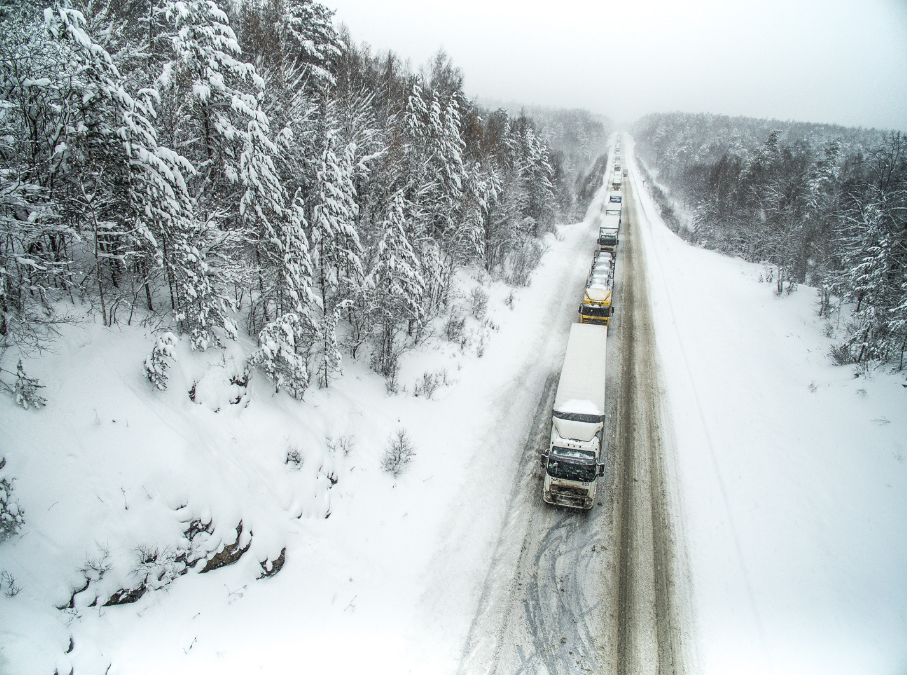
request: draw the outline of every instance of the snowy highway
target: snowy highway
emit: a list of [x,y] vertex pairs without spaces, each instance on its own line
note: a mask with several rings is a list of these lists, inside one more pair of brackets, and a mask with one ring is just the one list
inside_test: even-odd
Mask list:
[[[547,506],[541,498],[539,455],[548,441],[552,406],[560,362],[555,363],[540,393],[538,407],[526,436],[521,471],[510,497],[508,510],[460,665],[459,673],[683,673],[680,621],[674,593],[674,540],[671,529],[662,457],[662,428],[654,338],[633,191],[625,184],[628,206],[617,263],[615,302],[617,313],[609,330],[606,436],[607,473],[600,488],[597,505],[589,512]],[[569,326],[575,319],[573,300],[581,297],[583,279],[572,279],[565,289],[564,303],[551,309],[551,341],[559,340],[561,360]],[[578,255],[591,260],[592,244]]]

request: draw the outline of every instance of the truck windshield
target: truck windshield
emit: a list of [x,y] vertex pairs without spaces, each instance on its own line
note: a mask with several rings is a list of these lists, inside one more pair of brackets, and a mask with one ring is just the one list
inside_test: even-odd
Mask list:
[[584,452],[554,447],[549,460],[547,470],[549,475],[556,478],[584,482],[594,481],[596,477],[596,468],[593,454]]

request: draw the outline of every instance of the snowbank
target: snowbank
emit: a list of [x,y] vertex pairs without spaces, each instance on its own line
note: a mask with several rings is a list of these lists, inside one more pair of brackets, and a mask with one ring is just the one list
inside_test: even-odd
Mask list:
[[[635,181],[659,350],[675,435],[677,473],[692,576],[698,662],[689,670],[702,673],[893,674],[907,670],[907,408],[904,376],[880,372],[856,379],[851,369],[832,366],[827,355],[833,340],[816,314],[816,292],[803,286],[790,296],[775,297],[772,284],[760,283],[761,267],[687,245],[664,226],[648,193]],[[631,160],[631,177],[640,175]]]
[[[164,393],[143,378],[142,365],[157,336],[142,328],[67,327],[54,352],[25,361],[26,371],[46,385],[47,408],[27,411],[0,400],[3,475],[15,476],[14,490],[26,516],[21,534],[0,544],[0,569],[12,575],[22,590],[16,597],[0,598],[0,672],[9,675],[74,671],[80,675],[204,672],[432,673],[454,671],[499,531],[523,437],[514,432],[535,410],[519,397],[531,396],[539,345],[551,307],[562,307],[554,279],[582,275],[587,264],[574,250],[591,250],[594,235],[586,224],[561,227],[528,288],[515,290],[491,283],[486,318],[469,318],[456,342],[435,338],[404,358],[399,381],[405,391],[389,397],[382,379],[361,364],[344,359],[344,375],[324,391],[312,385],[302,403],[276,393],[260,371],[245,383],[241,363],[255,346],[248,341],[198,355],[179,343]],[[396,479],[379,468],[390,436],[404,427],[417,453],[408,471]],[[143,585],[155,586],[130,605],[102,606],[119,590]],[[207,556],[245,549],[237,563],[201,574]],[[475,280],[464,274],[458,282],[465,314]],[[435,382],[430,398],[424,383]]]

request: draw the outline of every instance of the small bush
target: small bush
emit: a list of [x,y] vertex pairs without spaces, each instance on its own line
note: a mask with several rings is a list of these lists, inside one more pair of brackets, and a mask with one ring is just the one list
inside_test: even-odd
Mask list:
[[518,246],[512,250],[508,256],[508,264],[509,272],[505,275],[505,279],[508,284],[515,286],[529,286],[532,272],[536,269],[546,251],[546,247],[537,240],[527,238]]
[[829,355],[835,365],[847,365],[853,363],[853,356],[847,344],[841,344],[839,345],[832,345],[829,350]]
[[185,563],[178,559],[175,551],[170,547],[161,548],[148,546],[139,546],[136,550],[138,558],[137,565],[132,574],[139,579],[142,586],[148,590],[157,590],[167,586],[187,571]]
[[485,351],[486,343],[486,335],[482,334],[480,337],[478,342],[476,346],[476,354],[479,358],[483,357]]
[[514,306],[515,299],[513,291],[511,291],[504,301],[505,306],[506,306],[511,310],[513,310]]
[[155,344],[150,355],[146,359],[144,363],[145,376],[158,390],[163,391],[167,390],[168,377],[166,371],[169,366],[168,359],[175,360],[175,349],[177,345],[177,338],[173,333],[167,332],[160,337]]
[[488,300],[488,294],[480,287],[475,287],[470,294],[470,301],[472,314],[474,318],[480,321],[484,318],[487,310]]
[[301,467],[304,461],[302,456],[298,449],[294,448],[290,448],[286,453],[285,464],[294,470],[299,470]]
[[5,570],[0,573],[0,587],[7,598],[15,597],[22,589],[17,583],[15,578],[12,574]]
[[[0,476],[0,542],[5,541],[16,535],[24,523],[24,513],[13,493],[13,480],[4,476]],[[0,460],[0,471],[6,466],[5,458]]]
[[444,328],[445,337],[451,342],[458,343],[462,342],[466,319],[455,307],[448,318]]
[[102,548],[100,557],[92,558],[86,557],[86,563],[80,570],[88,583],[101,581],[105,575],[112,567],[110,560],[109,548]]
[[395,358],[385,378],[385,387],[387,395],[394,395],[398,394],[400,389],[398,380],[399,364]]
[[326,438],[326,445],[331,452],[335,454],[339,451],[345,456],[348,456],[353,449],[355,440],[353,436],[343,435],[338,437]]
[[15,392],[16,403],[25,409],[42,407],[46,405],[46,400],[36,392],[43,387],[36,378],[31,378],[27,376],[20,360],[17,365],[17,378],[14,386]]
[[431,400],[435,392],[442,386],[449,386],[448,374],[446,368],[435,372],[430,372],[426,371],[415,383],[413,389],[413,395],[417,397],[423,396],[427,399]]
[[391,474],[395,478],[402,474],[407,468],[416,454],[414,447],[405,429],[400,428],[391,437],[386,448],[384,456],[382,460],[382,469],[386,472]]

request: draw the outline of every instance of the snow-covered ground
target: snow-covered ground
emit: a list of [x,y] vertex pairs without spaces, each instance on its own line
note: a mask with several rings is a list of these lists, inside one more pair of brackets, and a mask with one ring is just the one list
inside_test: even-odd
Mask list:
[[[360,363],[345,360],[343,376],[324,391],[312,385],[302,403],[273,392],[262,373],[255,373],[248,388],[234,383],[253,344],[239,343],[198,355],[180,343],[167,392],[157,392],[143,376],[142,365],[156,336],[136,326],[107,329],[91,324],[67,328],[53,351],[24,361],[26,371],[45,383],[46,409],[18,409],[9,398],[0,402],[2,453],[26,522],[19,535],[0,545],[0,569],[12,575],[22,590],[12,598],[0,597],[0,674],[98,673],[224,672],[449,673],[455,669],[490,561],[525,438],[512,436],[530,419],[538,402],[524,400],[549,372],[535,372],[552,307],[561,307],[557,279],[584,273],[594,236],[587,224],[562,226],[528,288],[514,290],[491,283],[486,323],[468,317],[462,345],[437,337],[405,357],[399,382],[408,391],[388,396],[383,380]],[[197,540],[206,552],[234,542],[242,520],[241,545],[252,544],[238,563],[200,575],[197,568],[128,605],[98,608],[116,589],[137,586],[138,547],[157,547],[170,562],[189,544],[183,533],[193,519],[213,526]],[[395,480],[379,467],[390,436],[406,428],[417,453],[408,471]],[[423,373],[442,371],[448,380],[428,399],[411,395]],[[285,546],[287,563],[276,576],[259,580],[263,561],[274,561]],[[460,303],[468,316],[468,294],[478,283],[466,273],[459,280]],[[348,454],[338,444],[343,435],[353,440]],[[302,464],[286,463],[291,451],[298,451]],[[89,577],[92,584],[64,608]],[[90,566],[111,568],[100,576]]]
[[691,572],[696,660],[688,670],[693,673],[900,674],[907,672],[907,394],[904,375],[881,371],[857,379],[850,368],[831,366],[825,322],[816,316],[816,291],[803,286],[789,296],[775,297],[772,283],[759,283],[764,268],[690,246],[666,229],[649,194],[637,181],[635,189],[643,207],[638,220],[643,235],[659,353],[673,427],[682,522]]

